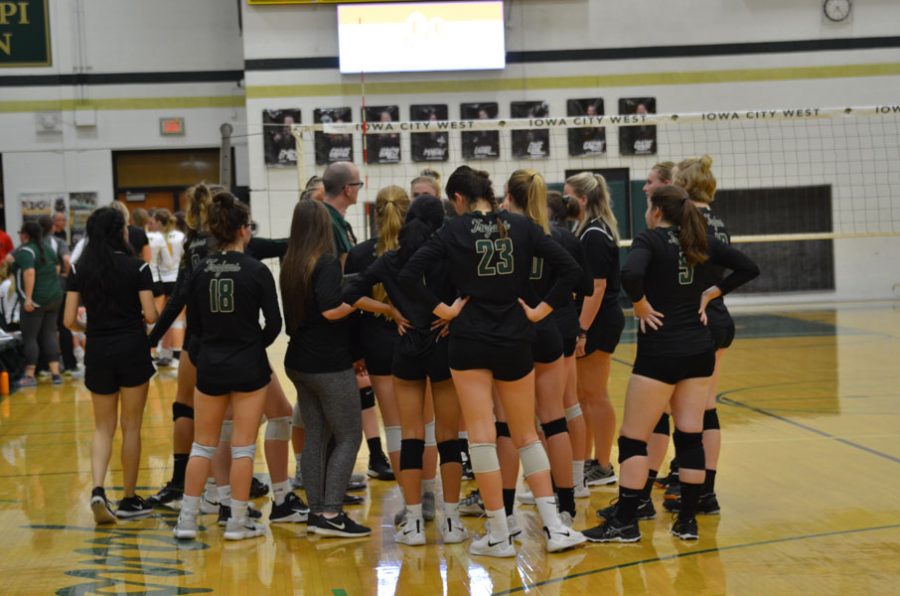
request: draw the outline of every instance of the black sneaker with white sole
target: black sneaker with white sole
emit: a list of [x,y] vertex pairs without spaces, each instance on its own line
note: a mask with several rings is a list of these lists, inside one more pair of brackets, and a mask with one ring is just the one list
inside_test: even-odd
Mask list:
[[116,516],[121,519],[132,519],[145,517],[151,514],[153,509],[151,505],[138,495],[125,498],[120,501],[116,512]]
[[686,520],[676,519],[671,529],[671,533],[682,540],[689,541],[698,540],[699,536],[696,518],[692,518]]
[[620,522],[617,518],[612,517],[596,527],[583,531],[583,535],[591,542],[619,542],[628,543],[640,541],[641,536],[636,517],[631,523]]
[[383,453],[378,454],[370,454],[367,475],[372,478],[384,481],[390,481],[395,480],[395,475],[388,459]]
[[[636,512],[638,521],[652,520],[655,519],[656,515],[655,507],[650,499],[640,500]],[[618,498],[608,506],[597,511],[596,514],[599,518],[605,519],[609,519],[615,515],[618,507]]]
[[289,492],[286,496],[283,502],[279,505],[273,503],[270,515],[270,522],[275,523],[307,523],[309,514],[309,509],[302,499],[293,492]]
[[[231,517],[231,507],[220,503],[219,506],[219,510],[217,522],[219,526],[225,526]],[[248,517],[252,520],[259,519],[262,517],[262,513],[258,510],[248,505]]]
[[116,522],[116,517],[110,505],[106,496],[105,491],[102,487],[95,487],[92,491],[90,503],[91,508],[96,524],[111,524]]
[[264,483],[256,478],[257,477],[252,477],[250,491],[249,495],[251,499],[256,499],[265,496],[269,493],[269,486]]
[[176,510],[180,508],[184,490],[183,486],[176,485],[169,481],[157,494],[148,497],[147,502],[154,507],[163,507]]
[[342,511],[335,517],[331,518],[327,518],[323,515],[318,515],[314,517],[315,529],[315,533],[321,536],[332,537],[351,538],[365,537],[371,535],[371,529],[356,522]]

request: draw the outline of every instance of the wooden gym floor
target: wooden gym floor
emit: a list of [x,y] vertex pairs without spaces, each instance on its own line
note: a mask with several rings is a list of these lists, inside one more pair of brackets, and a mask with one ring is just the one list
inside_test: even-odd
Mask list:
[[[225,544],[221,529],[212,523],[196,542],[176,543],[170,535],[175,514],[158,513],[145,520],[96,529],[88,507],[92,414],[89,394],[79,381],[19,391],[0,403],[0,594],[346,594],[506,594],[529,591],[541,594],[615,593],[688,594],[894,593],[900,582],[900,310],[896,304],[866,304],[740,313],[737,342],[725,358],[719,398],[724,443],[717,486],[722,516],[700,518],[701,539],[692,545],[670,537],[668,515],[641,524],[644,541],[634,545],[593,545],[550,557],[543,552],[534,507],[519,508],[528,537],[513,560],[468,557],[465,545],[441,546],[433,527],[428,530],[429,545],[423,548],[400,547],[392,541],[391,518],[400,505],[396,484],[370,481],[365,505],[351,508],[351,514],[375,528],[371,539],[351,541],[306,537],[305,526],[271,526],[265,539]],[[170,476],[172,373],[164,372],[152,381],[145,419],[140,492],[147,497]],[[611,391],[619,412],[634,350],[633,330],[615,354]],[[594,511],[616,495],[612,487],[594,489],[590,502],[579,501],[578,528],[595,525]],[[108,484],[112,498],[119,497],[121,477],[115,454]],[[480,530],[482,520],[463,518],[470,530]],[[273,362],[280,362],[283,338],[272,351]],[[656,490],[653,497],[659,511],[663,495]],[[263,477],[265,464],[257,460],[256,472]],[[365,447],[356,469],[365,469]],[[268,514],[267,500],[257,501]]]

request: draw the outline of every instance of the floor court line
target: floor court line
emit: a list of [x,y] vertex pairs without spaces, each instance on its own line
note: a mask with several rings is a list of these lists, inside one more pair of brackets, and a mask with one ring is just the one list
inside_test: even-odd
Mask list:
[[869,527],[784,537],[747,543],[703,549],[699,550],[656,557],[614,565],[572,574],[559,578],[553,578],[500,592],[494,592],[492,596],[502,596],[515,593],[523,592],[540,587],[570,580],[645,564],[656,563],[717,552],[723,552],[770,545],[775,544],[832,537],[836,536],[896,529],[900,529],[900,524],[892,524],[888,525]]

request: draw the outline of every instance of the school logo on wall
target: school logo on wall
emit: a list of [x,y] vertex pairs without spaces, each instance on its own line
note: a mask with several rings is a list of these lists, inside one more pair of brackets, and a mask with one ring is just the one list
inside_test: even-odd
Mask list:
[[52,61],[50,46],[49,23],[47,0],[2,0],[0,4],[0,67],[21,67],[50,66]]

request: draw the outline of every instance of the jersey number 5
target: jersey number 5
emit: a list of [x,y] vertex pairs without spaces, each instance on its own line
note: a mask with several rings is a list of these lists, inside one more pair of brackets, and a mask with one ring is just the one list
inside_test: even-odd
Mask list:
[[680,250],[678,259],[679,267],[679,271],[678,280],[680,285],[690,285],[693,283],[694,273],[694,267],[687,264],[686,258]]
[[234,312],[234,281],[228,278],[218,279],[214,278],[210,280],[209,292],[210,296],[210,313],[230,313]]
[[500,275],[507,275],[513,273],[514,269],[513,250],[513,242],[509,237],[492,240],[488,239],[480,239],[475,241],[475,249],[477,254],[482,255],[477,270],[478,275],[482,277]]

